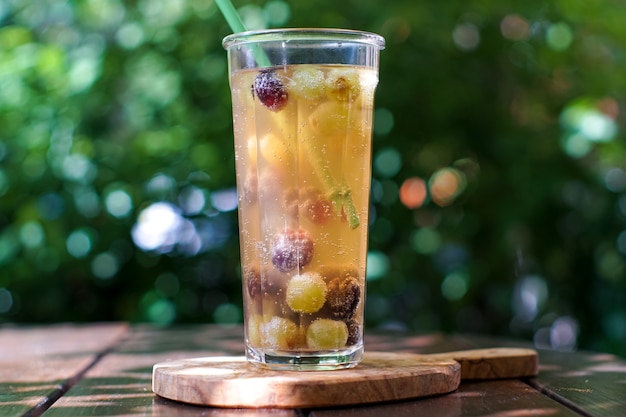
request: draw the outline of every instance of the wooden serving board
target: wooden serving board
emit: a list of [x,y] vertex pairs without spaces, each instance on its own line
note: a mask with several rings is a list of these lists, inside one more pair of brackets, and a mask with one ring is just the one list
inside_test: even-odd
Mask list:
[[384,402],[449,393],[457,389],[462,379],[484,379],[511,378],[537,375],[538,365],[537,353],[531,349],[505,348],[492,348],[426,355],[401,353],[366,352],[361,363],[353,369],[325,371],[283,371],[269,370],[249,364],[244,357],[210,357],[186,359],[155,364],[153,370],[152,389],[157,395],[176,401],[207,406],[237,408],[308,408]]

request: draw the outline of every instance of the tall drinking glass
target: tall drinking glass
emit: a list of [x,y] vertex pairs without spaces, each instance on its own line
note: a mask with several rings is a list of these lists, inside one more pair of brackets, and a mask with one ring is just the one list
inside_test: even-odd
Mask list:
[[223,41],[228,57],[232,95],[244,309],[246,355],[249,361],[272,369],[323,370],[354,367],[362,358],[369,198],[371,171],[371,141],[374,93],[378,80],[379,51],[385,47],[383,38],[372,33],[332,29],[276,29],[228,35]]

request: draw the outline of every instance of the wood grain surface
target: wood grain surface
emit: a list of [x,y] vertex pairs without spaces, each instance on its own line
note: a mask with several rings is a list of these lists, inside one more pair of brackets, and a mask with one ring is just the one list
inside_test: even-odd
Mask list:
[[309,408],[376,403],[422,397],[452,392],[459,387],[462,375],[474,379],[506,378],[535,375],[537,371],[537,355],[535,350],[504,348],[452,352],[447,354],[422,355],[406,353],[367,352],[362,362],[355,368],[336,371],[316,371],[308,372],[267,370],[247,363],[244,357],[211,357],[188,359],[158,363],[153,368],[152,388],[155,393],[165,398],[192,404],[225,407],[260,408],[264,407],[285,408]]
[[[449,394],[412,400],[374,404],[364,407],[357,405],[350,407],[311,409],[306,417],[582,417],[580,414],[555,401],[551,401],[548,397],[543,396],[523,382],[517,379],[507,379],[503,380],[483,380],[463,381],[457,390]],[[206,410],[205,407],[195,407]],[[196,415],[187,417],[200,417]],[[591,417],[585,413],[585,417]]]
[[527,377],[537,375],[539,366],[537,353],[534,349],[520,348],[486,348],[426,355],[425,356],[432,359],[453,359],[461,364],[461,380],[480,379],[497,379]]
[[[165,328],[151,325],[121,325],[118,332],[115,325],[86,324],[82,325],[27,326],[0,326],[0,380],[0,416],[59,417],[77,416],[154,417],[358,417],[394,416],[473,417],[481,416],[502,417],[538,416],[565,417],[623,417],[626,404],[626,363],[624,359],[596,352],[563,352],[538,350],[540,366],[538,377],[483,380],[479,379],[463,380],[459,388],[452,393],[399,401],[314,408],[229,408],[205,407],[167,399],[154,394],[150,388],[154,364],[191,358],[241,355],[243,351],[243,330],[241,326],[179,325]],[[521,341],[479,335],[415,334],[370,331],[365,335],[368,351],[422,354],[502,346],[515,348],[532,346]],[[466,362],[471,366],[482,367],[481,376],[492,374],[500,367],[472,360],[461,363],[464,375]],[[73,385],[66,392],[69,380]]]
[[121,323],[103,323],[95,325],[85,326],[69,324],[58,324],[45,327],[34,326],[28,327],[3,326],[0,330],[0,417],[20,417],[33,410],[44,410],[79,380],[84,372],[98,360],[100,354],[115,345],[128,331],[128,325]]

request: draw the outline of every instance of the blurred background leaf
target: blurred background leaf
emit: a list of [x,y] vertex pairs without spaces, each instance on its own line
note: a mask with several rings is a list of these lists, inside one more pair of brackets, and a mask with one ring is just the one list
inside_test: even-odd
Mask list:
[[[343,27],[377,32],[386,37],[376,104],[368,281],[367,325],[373,327],[489,333],[525,338],[541,347],[594,349],[626,355],[626,151],[623,128],[626,84],[626,4],[622,0],[530,2],[484,0],[415,3],[409,0],[382,3],[372,0],[303,2],[272,0],[235,2],[248,27]],[[230,32],[212,0],[46,0],[6,0],[0,4],[0,322],[127,320],[161,324],[199,322],[233,323],[242,319],[231,112],[226,59],[220,40]]]

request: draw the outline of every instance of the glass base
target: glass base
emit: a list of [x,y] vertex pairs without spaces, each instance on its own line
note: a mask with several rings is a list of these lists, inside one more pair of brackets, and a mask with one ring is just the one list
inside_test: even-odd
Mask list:
[[256,349],[251,347],[247,347],[246,354],[247,360],[253,364],[267,369],[276,370],[299,371],[314,371],[335,370],[353,368],[361,361],[363,353],[363,345],[335,351],[311,352],[291,352],[261,349]]

